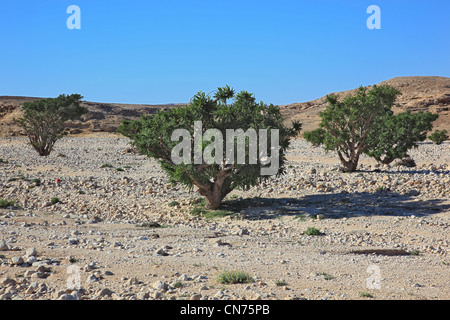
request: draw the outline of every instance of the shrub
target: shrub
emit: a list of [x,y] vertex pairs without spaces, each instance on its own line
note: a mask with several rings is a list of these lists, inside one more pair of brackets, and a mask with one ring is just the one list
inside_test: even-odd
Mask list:
[[303,232],[307,235],[319,235],[321,234],[320,230],[314,227],[309,227]]
[[60,202],[60,200],[56,197],[52,197],[50,203],[51,201],[52,206],[53,205]]
[[[198,192],[207,199],[207,208],[215,210],[219,208],[224,197],[235,189],[246,190],[264,180],[271,178],[271,174],[261,174],[269,169],[267,162],[263,161],[258,156],[257,163],[250,163],[248,159],[250,151],[258,148],[258,144],[251,144],[249,138],[246,134],[250,128],[257,132],[261,129],[267,129],[267,140],[272,141],[270,155],[267,151],[267,159],[278,158],[278,169],[274,175],[282,175],[285,171],[285,152],[290,143],[290,138],[296,135],[302,127],[298,122],[294,122],[291,128],[286,127],[279,108],[262,102],[257,103],[253,95],[245,91],[236,94],[229,86],[217,89],[213,97],[200,92],[195,95],[187,106],[168,110],[160,110],[156,114],[143,116],[138,120],[124,120],[117,131],[130,138],[134,146],[143,154],[158,159],[162,168],[167,174],[171,183],[175,184],[179,183],[187,186],[191,191],[195,186]],[[217,137],[228,137],[227,129],[245,131],[241,138],[224,141],[222,146]],[[245,149],[245,153],[237,152],[231,155],[225,153],[228,143],[236,148],[238,144]],[[183,152],[183,161],[173,161],[173,155],[179,156]],[[273,141],[274,130],[278,130],[280,141]],[[244,155],[245,163],[238,161],[238,154]],[[181,138],[188,150],[179,148]],[[178,128],[180,135],[172,136]],[[261,156],[261,152],[266,150],[258,150],[257,155]],[[201,123],[200,128],[193,123]],[[199,153],[203,159],[198,159]],[[278,142],[278,147],[273,144]],[[231,99],[232,103],[227,102]]]
[[277,280],[275,284],[277,285],[275,286],[286,286],[287,284],[288,283],[284,280]]
[[408,111],[394,115],[388,111],[376,124],[372,133],[368,136],[367,147],[363,152],[374,158],[380,163],[385,164],[389,164],[396,159],[400,159],[408,157],[407,151],[413,148],[417,148],[417,142],[426,140],[426,132],[432,130],[432,122],[438,118],[438,114],[433,114],[429,112],[420,112],[412,114]]
[[179,206],[180,204],[178,201],[174,200],[175,201],[171,201],[168,205],[170,207]]
[[244,272],[240,271],[222,271],[218,276],[218,277],[217,281],[222,284],[230,284],[243,283],[247,283],[254,282],[254,279],[248,274]]
[[374,86],[369,90],[365,87],[359,87],[354,95],[350,95],[339,101],[337,96],[333,94],[326,97],[327,105],[325,110],[320,113],[321,121],[318,129],[304,133],[304,138],[314,145],[323,145],[326,152],[332,150],[336,151],[343,167],[343,171],[352,172],[356,170],[361,154],[364,153],[374,158],[379,162],[389,165],[393,160],[407,157],[407,151],[413,147],[417,147],[417,142],[426,139],[426,132],[432,129],[432,122],[437,119],[438,115],[427,112],[412,113],[406,112],[394,115],[392,109],[397,96],[401,94],[398,90],[388,85]]
[[15,202],[10,200],[5,199],[1,198],[3,199],[0,199],[0,208],[6,208],[15,206]]
[[25,102],[22,106],[24,113],[23,117],[14,120],[25,132],[29,139],[30,143],[40,156],[49,156],[56,141],[68,133],[66,126],[67,120],[74,120],[83,114],[89,111],[85,108],[80,106],[82,96],[78,94],[66,95],[63,94],[55,98],[40,99],[32,102]]
[[449,139],[449,137],[447,134],[447,130],[435,130],[428,138],[436,144],[438,145],[442,144],[445,140]]

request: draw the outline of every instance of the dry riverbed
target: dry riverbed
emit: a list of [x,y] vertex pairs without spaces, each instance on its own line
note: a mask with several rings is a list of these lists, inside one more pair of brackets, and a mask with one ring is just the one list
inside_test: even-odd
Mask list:
[[[192,209],[200,206],[198,195],[179,186],[170,186],[157,162],[133,152],[125,138],[111,134],[82,137],[67,137],[58,141],[52,155],[40,159],[24,138],[0,138],[0,199],[14,201],[17,205],[0,209],[0,299],[283,299],[450,299],[449,249],[450,179],[450,144],[436,145],[424,143],[410,153],[417,167],[378,166],[371,159],[363,158],[359,172],[349,174],[338,171],[338,161],[334,154],[324,154],[321,148],[313,148],[303,140],[294,141],[288,155],[289,162],[286,174],[245,192],[235,191],[229,195],[222,211],[193,214]],[[221,284],[217,277],[224,271],[243,271],[252,277],[250,283]]]

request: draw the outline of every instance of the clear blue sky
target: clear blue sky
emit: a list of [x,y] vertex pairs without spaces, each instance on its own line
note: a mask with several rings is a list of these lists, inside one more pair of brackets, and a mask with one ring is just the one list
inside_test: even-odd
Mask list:
[[[209,92],[228,83],[237,90],[245,90],[255,93],[256,98],[267,103],[282,104],[312,100],[329,93],[377,83],[398,76],[429,75],[450,77],[450,0],[417,1],[413,0],[328,0],[257,0],[189,0],[171,1],[72,0],[6,1],[0,2],[0,95],[13,95],[53,97],[63,93],[81,93],[87,101],[153,104],[187,102],[198,90]],[[70,30],[66,27],[67,7],[74,4],[81,8],[81,30]],[[374,4],[381,8],[381,30],[370,30],[366,27],[367,7]]]

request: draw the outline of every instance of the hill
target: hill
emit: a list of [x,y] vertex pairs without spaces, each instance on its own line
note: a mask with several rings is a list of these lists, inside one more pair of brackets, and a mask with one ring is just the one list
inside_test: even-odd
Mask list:
[[[428,111],[439,114],[439,117],[434,124],[434,129],[447,129],[450,133],[450,78],[445,77],[427,76],[412,76],[408,77],[398,77],[379,83],[378,85],[387,84],[396,88],[403,94],[397,100],[397,104],[393,109],[395,113],[410,110],[411,112],[424,111]],[[281,106],[282,112],[289,121],[298,120],[303,124],[303,132],[317,128],[320,121],[319,113],[325,109],[326,105],[325,96],[318,99],[306,102],[292,104]],[[335,93],[342,99],[346,95],[355,93],[356,88],[354,89]]]
[[[388,84],[400,90],[402,94],[398,99],[394,112],[400,112],[408,110],[412,112],[427,111],[438,113],[440,117],[434,124],[434,129],[445,129],[450,131],[450,78],[433,76],[412,76],[408,77],[396,77],[378,84]],[[152,114],[161,109],[168,109],[185,105],[181,103],[177,104],[148,105],[142,104],[127,104],[92,102],[87,101],[82,104],[89,109],[89,113],[82,116],[80,120],[69,122],[70,132],[74,134],[100,132],[114,132],[123,119],[136,119],[143,114]],[[279,106],[288,123],[294,120],[299,120],[303,125],[303,132],[317,128],[320,121],[319,113],[326,107],[325,96],[308,102],[295,103]],[[20,105],[25,102],[35,100],[40,98],[30,97],[0,96],[0,137],[20,135],[22,130],[13,122],[13,118],[18,118],[21,114]],[[335,93],[341,98],[354,92],[356,88],[349,90]]]

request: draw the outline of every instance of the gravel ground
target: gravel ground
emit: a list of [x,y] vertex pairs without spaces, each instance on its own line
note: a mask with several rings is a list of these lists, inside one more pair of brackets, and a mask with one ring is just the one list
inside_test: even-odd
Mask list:
[[[363,156],[358,173],[340,173],[337,157],[333,153],[325,154],[321,148],[313,148],[303,140],[294,141],[288,155],[289,162],[287,174],[245,192],[235,191],[228,196],[223,211],[216,212],[216,216],[196,216],[190,212],[199,198],[196,192],[189,192],[182,187],[169,185],[157,162],[132,152],[126,138],[100,134],[86,137],[67,137],[57,142],[52,155],[40,158],[23,138],[0,138],[0,198],[15,201],[17,206],[0,209],[0,299],[281,299],[450,299],[449,247],[450,179],[450,144],[435,145],[425,142],[409,154],[418,166],[381,166]],[[240,284],[222,284],[216,279],[224,271],[241,271],[249,274],[253,281]],[[312,236],[306,229],[313,227],[320,233]]]

